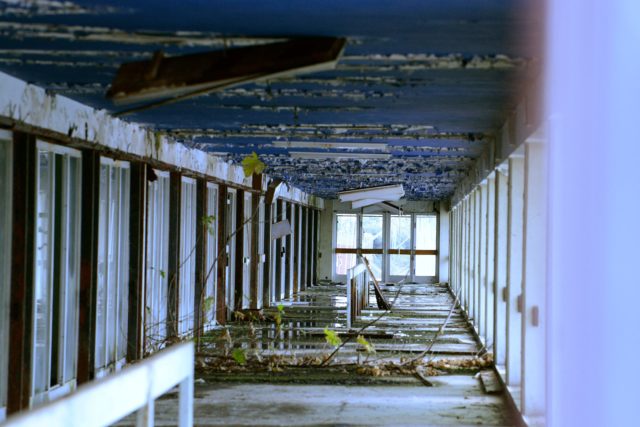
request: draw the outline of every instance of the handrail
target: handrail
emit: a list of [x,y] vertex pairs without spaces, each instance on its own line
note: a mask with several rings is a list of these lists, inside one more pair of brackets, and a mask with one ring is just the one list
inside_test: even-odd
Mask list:
[[368,273],[365,263],[360,263],[352,268],[347,270],[346,279],[347,301],[347,327],[351,328],[352,324],[361,313],[362,309],[368,304],[368,294],[367,277]]
[[99,427],[111,425],[133,412],[137,412],[136,427],[154,426],[154,400],[177,385],[179,386],[179,411],[178,427],[189,427],[193,426],[193,397],[194,353],[193,343],[189,342],[171,346],[140,362],[124,368],[122,371],[82,385],[75,391],[59,399],[47,403],[34,409],[8,418],[2,427],[22,427],[33,426],[66,427],[72,426]]

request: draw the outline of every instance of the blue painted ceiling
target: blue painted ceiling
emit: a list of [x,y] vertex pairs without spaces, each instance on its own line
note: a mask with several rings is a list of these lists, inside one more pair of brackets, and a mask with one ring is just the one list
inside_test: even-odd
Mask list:
[[[98,1],[0,0],[0,70],[97,108],[116,112],[121,110],[103,97],[120,63],[150,58],[155,49],[173,55],[277,41],[288,37],[317,35],[347,37],[347,47],[335,70],[250,84],[132,115],[126,118],[168,133],[191,146],[216,153],[236,162],[253,150],[268,164],[267,172],[313,194],[334,198],[337,191],[382,184],[403,183],[409,199],[446,200],[517,102],[519,84],[539,55],[528,33],[537,23],[522,11],[522,1],[476,0],[355,1],[351,0],[263,1],[252,0],[198,1],[103,0]],[[376,159],[302,159],[289,156],[290,151],[342,152],[362,157],[370,153],[387,155]],[[348,143],[346,148],[289,148],[274,145],[287,142]]]

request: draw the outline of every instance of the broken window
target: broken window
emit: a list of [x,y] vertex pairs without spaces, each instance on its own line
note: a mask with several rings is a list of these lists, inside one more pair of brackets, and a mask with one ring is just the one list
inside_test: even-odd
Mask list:
[[10,273],[10,265],[11,257],[6,255],[11,254],[11,243],[12,182],[12,146],[11,133],[0,129],[0,200],[3,200],[4,206],[0,211],[0,250],[5,256],[0,257],[0,303],[0,420],[5,419],[7,401],[9,326]]
[[99,224],[98,249],[96,315],[95,360],[96,375],[117,369],[124,365],[126,356],[127,338],[129,251],[129,198],[130,178],[129,163],[116,161],[101,157],[100,180]]
[[155,180],[148,183],[147,206],[146,282],[145,305],[145,352],[152,352],[163,346],[167,331],[168,257],[169,219],[169,206],[170,182],[169,173],[160,171],[154,170]]
[[37,149],[37,168],[35,276],[33,327],[32,403],[39,403],[69,391],[75,386],[76,368],[78,295],[80,254],[79,249],[80,225],[80,179],[81,165],[80,152],[69,148],[38,142]]

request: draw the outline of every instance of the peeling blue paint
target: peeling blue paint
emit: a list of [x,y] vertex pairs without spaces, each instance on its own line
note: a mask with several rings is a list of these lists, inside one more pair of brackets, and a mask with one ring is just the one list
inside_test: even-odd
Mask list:
[[[129,119],[171,134],[187,144],[212,152],[220,152],[235,162],[254,150],[263,158],[273,176],[280,177],[312,194],[333,198],[337,191],[374,185],[403,182],[409,199],[447,199],[514,106],[518,79],[536,59],[536,50],[519,38],[512,38],[514,7],[525,1],[487,0],[482,2],[409,0],[399,4],[381,0],[366,1],[324,0],[267,2],[254,0],[191,1],[109,0],[53,2],[19,1],[0,3],[0,69],[91,106],[113,112],[119,109],[103,97],[120,62],[148,58],[158,48],[171,55],[265,43],[296,35],[347,36],[348,46],[336,70],[251,84],[134,115]],[[330,151],[387,153],[391,160],[314,161],[289,158],[290,149],[274,147],[273,141],[304,141],[381,143],[387,147]],[[307,148],[294,151],[319,151]]]

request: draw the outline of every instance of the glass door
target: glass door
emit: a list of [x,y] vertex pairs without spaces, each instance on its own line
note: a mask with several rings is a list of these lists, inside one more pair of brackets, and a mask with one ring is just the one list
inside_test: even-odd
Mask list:
[[381,213],[376,215],[362,215],[361,238],[361,252],[367,260],[372,271],[377,281],[384,281],[384,217]]
[[427,281],[430,282],[436,280],[437,273],[437,217],[434,213],[433,215],[415,215],[415,274],[414,280],[421,282]]
[[412,280],[411,256],[413,244],[412,243],[412,215],[390,215],[389,219],[388,256],[387,281],[391,281]]
[[358,214],[336,214],[336,245],[334,261],[335,280],[340,281],[346,280],[346,276],[347,270],[355,266],[356,262],[358,247]]

